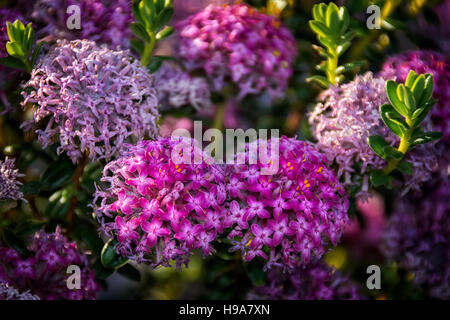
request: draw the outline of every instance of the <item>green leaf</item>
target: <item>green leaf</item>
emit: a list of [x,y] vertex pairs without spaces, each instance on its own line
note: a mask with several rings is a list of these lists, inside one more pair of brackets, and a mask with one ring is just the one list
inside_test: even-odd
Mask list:
[[416,108],[416,102],[414,97],[409,88],[401,84],[399,87],[402,93],[402,99],[408,111],[408,117]]
[[383,104],[380,108],[380,114],[384,123],[385,123],[388,128],[398,136],[401,138],[403,137],[405,132],[407,131],[409,127],[403,119],[398,114],[391,105],[387,104]]
[[426,103],[431,99],[433,92],[434,83],[433,82],[433,76],[430,74],[425,74],[425,78],[424,91],[421,99],[419,103],[419,106],[421,106]]
[[346,7],[343,6],[339,8],[339,17],[341,21],[341,24],[340,29],[338,32],[339,34],[343,34],[347,29],[349,25],[350,19],[348,11],[346,8]]
[[322,76],[317,75],[309,77],[305,80],[308,82],[315,82],[320,85],[324,89],[329,87],[330,83],[327,78],[326,78]]
[[103,247],[103,242],[100,237],[96,229],[91,225],[85,222],[81,221],[77,221],[74,227],[73,233],[75,237],[84,243],[93,252],[97,255],[100,255]]
[[141,15],[139,5],[141,1],[137,0],[133,0],[132,6],[133,12],[134,17],[136,21],[142,25],[145,25],[145,22],[142,16]]
[[388,158],[387,157],[385,153],[385,148],[390,146],[388,142],[384,139],[384,137],[377,135],[373,135],[375,136],[370,136],[368,139],[368,143],[372,150],[379,156],[384,159]]
[[17,251],[23,258],[29,257],[30,253],[26,246],[24,241],[9,230],[5,229],[4,231],[3,229],[2,237],[3,243]]
[[339,9],[332,1],[328,6],[326,13],[326,26],[330,28],[330,30],[334,31],[337,33],[340,29],[341,25],[339,17]]
[[137,37],[146,42],[150,42],[150,37],[147,32],[145,28],[140,24],[136,23],[133,22],[131,25],[131,29],[132,31]]
[[382,171],[380,170],[376,170],[378,171],[373,171],[370,176],[371,183],[376,187],[384,186],[388,188],[392,187],[391,186],[392,177],[386,174]]
[[95,280],[98,281],[104,280],[110,276],[114,273],[115,269],[108,268],[104,267],[100,260],[97,260],[94,264],[92,268],[94,270],[95,276]]
[[156,40],[158,40],[158,41],[168,37],[169,36],[174,32],[174,28],[170,26],[166,26],[166,27],[162,29],[162,30],[158,32],[156,36]]
[[118,256],[115,248],[117,244],[117,242],[112,239],[105,243],[101,252],[101,261],[103,265],[107,268],[115,269],[119,268],[124,265],[128,262],[128,259]]
[[44,173],[41,180],[43,190],[54,190],[61,187],[66,184],[70,181],[75,171],[75,167],[73,165],[70,160],[65,159],[63,160],[59,160],[55,163],[50,165]]
[[347,72],[353,70],[358,69],[367,64],[367,62],[365,61],[357,61],[353,62],[350,62],[338,67],[336,70],[336,72],[341,73]]
[[130,44],[133,49],[141,55],[144,50],[144,45],[142,41],[135,39],[130,39]]
[[13,57],[18,58],[22,60],[25,58],[25,53],[21,45],[17,42],[8,42],[6,45],[6,49],[9,55]]
[[42,185],[39,181],[32,181],[30,182],[25,184],[20,187],[21,192],[25,195],[36,195],[40,192]]
[[47,204],[44,214],[47,218],[58,220],[65,220],[67,212],[70,206],[71,196],[72,198],[72,192],[68,189],[63,189],[57,191],[51,195]]
[[426,132],[419,135],[417,135],[413,136],[412,140],[412,144],[415,145],[423,144],[437,140],[442,138],[442,136],[443,136],[441,132],[431,131],[430,132]]
[[328,38],[331,33],[331,30],[322,23],[317,21],[309,21],[310,28],[318,35],[321,37],[326,38]]
[[312,14],[314,19],[320,22],[325,22],[325,14],[327,9],[327,5],[325,3],[321,3],[313,6]]
[[409,87],[407,88],[412,88],[413,84],[417,77],[417,75],[414,70],[410,70],[405,81],[405,86]]
[[156,4],[155,4],[157,12],[160,12],[165,6],[165,2],[167,1],[163,0],[156,0]]
[[32,66],[34,67],[36,63],[38,57],[41,49],[44,44],[47,43],[44,41],[40,41],[42,42],[38,43],[33,52],[31,63]]
[[7,56],[9,57],[0,58],[0,64],[1,64],[7,67],[15,69],[26,70],[26,66],[25,65],[20,59],[12,57],[13,56]]
[[386,92],[389,100],[394,108],[397,112],[405,117],[409,116],[408,115],[408,111],[406,107],[402,101],[398,98],[397,93],[397,87],[399,86],[396,82],[392,80],[388,80],[386,83]]
[[128,263],[121,267],[117,270],[119,274],[133,281],[139,282],[141,280],[141,276],[139,270],[138,270],[133,266]]
[[397,169],[402,172],[406,174],[411,175],[412,173],[412,167],[413,167],[412,163],[406,161],[402,161],[397,165]]
[[168,8],[164,8],[159,14],[156,20],[155,26],[154,27],[154,31],[157,32],[158,31],[168,23],[171,19],[173,15],[174,9],[170,7],[166,7]]
[[387,159],[391,159],[400,160],[403,158],[404,154],[393,147],[391,146],[386,146],[384,149],[384,153],[386,154],[387,158]]
[[21,40],[20,35],[18,34],[16,34],[16,30],[13,25],[8,20],[6,23],[7,27],[7,31],[8,37],[11,42],[16,42],[14,41],[20,42]]
[[411,92],[413,93],[415,100],[418,104],[419,107],[420,105],[421,100],[425,87],[425,76],[422,74],[416,78],[411,88]]

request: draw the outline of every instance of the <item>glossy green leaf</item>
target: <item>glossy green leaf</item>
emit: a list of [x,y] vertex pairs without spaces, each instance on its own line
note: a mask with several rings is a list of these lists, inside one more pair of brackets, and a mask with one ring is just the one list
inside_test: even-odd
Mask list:
[[384,186],[388,188],[392,187],[391,186],[392,177],[386,174],[382,171],[380,170],[376,170],[378,171],[373,171],[370,176],[370,180],[372,184],[376,187]]
[[25,184],[20,187],[21,192],[25,195],[36,195],[40,192],[42,185],[39,181],[32,181]]
[[372,150],[379,156],[384,159],[388,158],[387,157],[385,153],[385,148],[390,146],[388,142],[384,139],[384,137],[377,135],[373,135],[375,136],[370,136],[368,139],[368,143]]
[[397,112],[405,117],[408,116],[408,111],[405,105],[399,98],[397,94],[397,87],[399,86],[396,82],[392,80],[388,80],[386,83],[386,92],[389,100],[394,108]]
[[321,86],[324,89],[329,87],[330,83],[327,78],[323,77],[324,76],[314,75],[316,76],[312,76],[306,79],[308,83],[309,82],[314,82]]
[[6,45],[6,49],[9,55],[16,58],[20,59],[24,59],[25,57],[25,53],[21,45],[17,42],[8,42]]
[[406,174],[410,175],[412,174],[412,170],[413,166],[412,163],[406,161],[402,161],[398,164],[397,169],[400,171]]
[[382,118],[383,121],[387,127],[399,137],[403,137],[405,132],[407,131],[409,127],[406,123],[398,114],[391,105],[387,104],[383,104],[380,108],[380,114]]
[[116,252],[116,249],[115,249],[117,242],[112,239],[109,240],[109,241],[105,243],[101,252],[101,261],[103,265],[107,268],[117,269],[124,265],[128,262],[128,259],[120,257]]
[[68,183],[71,179],[75,171],[75,168],[72,163],[68,160],[58,160],[57,162],[50,165],[44,173],[41,180],[43,190],[54,190],[63,186]]
[[423,144],[437,140],[442,138],[442,136],[443,136],[441,132],[431,131],[430,132],[426,132],[421,134],[422,135],[415,135],[412,139],[412,144],[415,145]]
[[9,56],[8,57],[0,58],[0,64],[10,68],[22,70],[26,70],[26,66],[25,65],[20,59]]
[[318,21],[309,21],[310,28],[318,35],[324,38],[328,38],[331,33],[331,30],[326,26],[322,23]]

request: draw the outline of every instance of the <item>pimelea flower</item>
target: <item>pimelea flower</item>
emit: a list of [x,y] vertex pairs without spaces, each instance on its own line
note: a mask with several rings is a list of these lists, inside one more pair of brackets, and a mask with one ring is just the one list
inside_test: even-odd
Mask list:
[[[107,44],[112,48],[116,48],[119,46],[123,49],[129,48],[129,41],[132,34],[130,26],[133,20],[132,11],[131,0],[39,0],[34,2],[34,6],[30,18],[43,28],[38,28],[38,37],[49,37],[52,39],[66,39],[70,40],[85,39]],[[69,18],[73,13],[67,13],[65,9],[74,4],[80,8],[81,18],[80,29],[68,29],[67,22]]]
[[[281,139],[272,139],[268,141],[258,140],[246,146],[246,164],[227,165],[228,214],[224,222],[224,228],[230,231],[228,235],[234,245],[229,251],[241,250],[247,262],[258,256],[268,261],[264,269],[279,266],[288,270],[307,263],[316,258],[320,258],[325,251],[328,242],[336,245],[348,221],[347,212],[349,203],[345,191],[333,171],[329,169],[327,159],[308,143],[283,136]],[[271,158],[270,162],[260,159],[251,159],[257,152],[248,152],[258,146],[259,150],[275,148],[279,143],[279,167],[274,168],[276,162]],[[263,174],[262,168],[273,169],[272,174]]]
[[433,75],[434,83],[433,97],[438,100],[436,104],[431,111],[431,115],[435,128],[443,133],[445,140],[450,141],[450,127],[448,123],[450,120],[450,61],[441,54],[437,52],[426,50],[417,50],[415,51],[407,51],[388,58],[384,64],[380,75],[387,79],[394,79],[398,82],[404,82],[410,70],[414,70],[417,73],[429,73]]
[[32,120],[27,122],[22,126],[29,130],[37,123],[46,120],[42,128],[35,131],[44,148],[59,138],[58,154],[64,152],[75,162],[83,153],[88,152],[91,159],[109,159],[122,149],[123,144],[134,137],[142,138],[146,135],[153,136],[157,134],[156,121],[158,117],[156,92],[153,86],[154,79],[138,61],[132,61],[127,51],[114,51],[104,47],[98,47],[94,42],[86,40],[77,40],[70,42],[64,40],[58,42],[33,70],[29,81],[25,84],[23,93],[24,99],[23,106],[31,105],[35,108]]
[[183,106],[189,105],[197,109],[203,109],[209,107],[211,103],[209,86],[206,80],[200,77],[193,77],[179,67],[173,64],[165,63],[161,67],[155,74],[155,87],[158,92],[158,99],[162,105],[162,107],[167,109],[174,108],[179,108]]
[[427,189],[427,193],[421,197],[409,197],[402,199],[397,203],[395,212],[388,221],[388,226],[384,236],[383,250],[387,258],[398,262],[399,266],[405,268],[415,275],[413,280],[416,285],[421,285],[430,290],[430,295],[437,298],[450,299],[450,203],[448,199],[450,195],[450,182],[447,178],[439,181],[434,185]]
[[23,193],[19,189],[21,182],[16,180],[24,174],[19,174],[17,169],[14,169],[14,160],[6,157],[4,161],[0,160],[0,200],[18,200],[23,199]]
[[22,292],[20,292],[6,283],[0,283],[0,300],[40,300],[40,298],[39,297],[32,294],[28,291]]
[[[77,300],[84,299],[94,299],[101,288],[94,282],[94,272],[88,269],[88,263],[86,254],[79,250],[74,242],[69,242],[58,227],[55,233],[47,233],[42,230],[36,233],[28,246],[29,255],[23,258],[16,250],[6,247],[0,245],[0,282],[5,283],[19,291],[25,291],[29,290],[29,293],[37,296],[44,300],[63,299]],[[75,265],[79,267],[81,271],[81,285],[80,289],[69,289],[66,280],[71,275],[67,273],[67,268],[71,265]]]
[[248,94],[258,94],[266,91],[273,97],[280,97],[286,88],[288,79],[292,73],[291,65],[296,55],[296,46],[294,38],[287,29],[276,18],[259,12],[244,4],[233,4],[235,5],[216,6],[212,5],[180,22],[176,26],[179,32],[179,48],[177,48],[177,54],[188,70],[202,70],[212,82],[214,90],[220,91],[228,82],[234,84],[238,90],[238,97],[242,98]]
[[[380,135],[393,145],[398,145],[398,139],[384,124],[379,113],[379,107],[383,104],[389,102],[385,92],[385,79],[375,77],[369,72],[361,76],[357,76],[351,83],[331,87],[323,92],[318,99],[322,102],[317,103],[309,118],[313,133],[318,142],[318,147],[330,160],[335,162],[338,168],[338,176],[343,178],[345,185],[362,184],[362,190],[359,194],[364,198],[368,195],[368,177],[366,173],[368,169],[382,169],[387,163],[373,152],[367,142],[368,137],[374,135]],[[421,183],[428,180],[431,176],[431,172],[437,169],[436,151],[433,143],[416,147],[413,152],[408,153],[407,158],[413,165],[413,174],[405,177],[405,192],[412,188],[417,190]],[[428,117],[422,126],[430,131],[432,126]]]
[[248,295],[248,299],[255,300],[263,300],[267,299],[272,300],[359,300],[365,298],[358,292],[362,289],[352,282],[349,277],[345,276],[339,271],[319,262],[303,268],[301,267],[297,268],[291,273],[284,273],[276,269],[268,271],[268,283],[264,286],[255,286]]
[[194,144],[193,140],[182,138],[162,138],[156,141],[142,141],[134,146],[129,146],[123,157],[108,164],[104,169],[102,181],[108,184],[107,188],[96,192],[94,203],[102,202],[95,210],[103,232],[118,241],[116,251],[123,256],[135,259],[139,262],[148,262],[153,268],[160,265],[169,266],[173,259],[176,268],[187,265],[192,249],[200,249],[204,255],[209,255],[213,250],[211,243],[222,230],[223,212],[220,208],[226,197],[223,174],[222,170],[203,154],[201,149]]

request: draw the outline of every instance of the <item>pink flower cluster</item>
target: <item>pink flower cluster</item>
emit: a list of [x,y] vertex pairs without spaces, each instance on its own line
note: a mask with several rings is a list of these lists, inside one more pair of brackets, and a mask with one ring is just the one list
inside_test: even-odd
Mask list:
[[211,105],[210,94],[210,89],[206,79],[199,77],[193,77],[174,64],[165,63],[161,67],[155,74],[155,87],[158,92],[158,98],[163,108],[168,109],[175,108],[179,108],[183,106],[189,105],[198,110],[207,108]]
[[222,169],[213,163],[191,139],[179,138],[162,138],[156,141],[142,141],[134,146],[129,146],[125,154],[120,159],[111,162],[105,167],[102,180],[108,186],[96,191],[94,204],[100,204],[94,208],[103,232],[118,241],[116,251],[123,256],[135,259],[139,262],[147,262],[154,267],[161,265],[168,266],[174,261],[176,269],[188,263],[192,249],[200,249],[205,256],[213,252],[211,242],[222,232],[223,214],[221,207],[226,198],[226,193]]
[[283,273],[279,270],[274,269],[268,272],[268,284],[264,286],[256,286],[248,293],[248,299],[255,300],[263,300],[267,299],[272,300],[360,300],[364,298],[359,292],[361,288],[355,284],[347,277],[343,275],[340,271],[333,269],[325,264],[320,263],[314,263],[303,268],[297,268],[291,273]]
[[[367,141],[368,137],[374,135],[382,135],[390,144],[397,145],[399,140],[384,124],[379,113],[379,107],[385,103],[389,103],[385,90],[386,79],[375,77],[369,72],[361,76],[356,76],[352,82],[327,89],[320,96],[319,101],[309,116],[309,121],[319,149],[327,156],[330,161],[334,161],[338,168],[338,176],[344,178],[344,184],[349,186],[355,184],[362,185],[362,191],[358,194],[366,198],[368,190],[368,177],[366,173],[368,169],[380,169],[384,167],[386,162],[372,151]],[[418,189],[421,183],[431,178],[431,173],[437,169],[437,152],[433,144],[417,146],[413,152],[408,153],[407,158],[413,165],[413,174],[405,177],[405,192],[411,189]],[[423,123],[423,127],[430,131],[432,126],[428,117]]]
[[179,58],[188,70],[202,70],[213,83],[214,90],[220,91],[227,83],[235,84],[238,90],[238,98],[242,98],[248,94],[258,94],[264,92],[275,98],[281,96],[286,88],[288,80],[292,73],[292,64],[296,55],[296,44],[294,39],[287,28],[283,27],[276,18],[259,12],[244,4],[236,4],[232,5],[218,6],[211,5],[199,12],[178,23],[177,28],[179,32],[179,47],[177,51]]
[[[348,221],[347,212],[349,204],[345,191],[333,171],[329,169],[327,159],[308,143],[283,136],[281,139],[265,141],[258,140],[246,146],[246,164],[228,165],[226,174],[228,195],[227,214],[223,227],[229,231],[228,236],[234,245],[229,251],[240,250],[248,262],[257,256],[267,260],[266,269],[276,265],[288,270],[307,263],[312,259],[321,257],[329,243],[336,245]],[[260,169],[273,167],[275,163],[270,161],[265,164],[259,159],[254,165],[250,161],[254,155],[249,156],[249,151],[257,147],[271,150],[275,146],[274,142],[279,144],[279,168],[274,174],[262,175]]]
[[[86,39],[107,44],[113,48],[121,47],[123,49],[130,48],[129,40],[132,35],[130,25],[133,20],[131,2],[130,0],[36,0],[34,4],[30,19],[43,27],[38,29],[38,37],[46,37],[47,40],[62,39],[74,40],[79,39]],[[77,5],[80,9],[81,17],[80,30],[74,29],[68,29],[67,24],[68,20],[74,13],[66,13],[67,8],[72,5]]]
[[448,200],[450,196],[450,182],[447,177],[442,180],[435,180],[434,185],[428,186],[426,195],[422,197],[407,197],[400,200],[396,205],[395,212],[389,219],[387,229],[384,236],[383,251],[388,259],[396,261],[403,268],[414,274],[414,284],[429,288],[429,294],[433,297],[443,299],[450,299],[450,204]]
[[448,141],[450,138],[450,127],[448,124],[450,120],[450,61],[441,54],[437,52],[425,50],[419,50],[415,51],[407,51],[388,58],[384,64],[380,75],[387,79],[395,78],[398,81],[404,82],[410,70],[413,70],[417,73],[429,73],[433,75],[434,83],[433,97],[437,99],[438,101],[431,111],[432,118],[435,128],[444,134],[444,139]]
[[[74,242],[69,242],[58,227],[55,233],[49,234],[42,230],[36,233],[28,246],[29,256],[25,258],[19,255],[17,251],[11,248],[4,247],[0,245],[0,282],[12,287],[20,291],[27,291],[43,300],[66,299],[72,300],[89,299],[94,299],[101,288],[94,280],[94,272],[89,270],[89,267],[86,254],[79,250]],[[81,271],[81,285],[80,289],[69,289],[66,281],[69,275],[66,269],[71,265],[75,265],[79,267]]]
[[17,169],[14,168],[14,160],[6,157],[4,161],[0,160],[0,200],[18,200],[23,199],[23,194],[19,188],[22,183],[16,179],[24,175],[23,174],[19,174]]
[[77,40],[70,42],[64,40],[59,42],[40,62],[32,71],[31,78],[25,85],[22,93],[24,97],[23,107],[33,106],[34,110],[33,120],[25,122],[22,126],[29,130],[42,122],[42,129],[35,130],[39,140],[45,147],[59,139],[58,153],[65,152],[75,163],[84,153],[88,152],[91,159],[110,159],[122,149],[123,144],[133,138],[142,139],[146,134],[152,137],[157,135],[158,103],[153,83],[154,79],[138,61],[132,61],[128,51],[114,51],[104,47],[98,47],[93,41]]

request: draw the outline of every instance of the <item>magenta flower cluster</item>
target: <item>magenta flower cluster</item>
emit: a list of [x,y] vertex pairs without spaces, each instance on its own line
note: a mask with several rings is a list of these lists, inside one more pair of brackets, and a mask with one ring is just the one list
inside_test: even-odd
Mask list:
[[297,268],[291,273],[284,273],[279,270],[270,270],[267,275],[268,279],[267,284],[263,286],[254,286],[248,295],[248,299],[255,300],[351,300],[360,300],[364,298],[360,293],[361,288],[340,272],[330,267],[324,263],[319,262],[311,264],[306,267]]
[[207,108],[211,105],[209,85],[205,79],[200,77],[194,77],[190,75],[175,64],[165,63],[158,70],[155,74],[155,87],[158,92],[158,99],[163,109],[168,109],[179,108],[188,105],[193,107],[198,110]]
[[[227,179],[228,203],[226,209],[228,213],[224,222],[224,228],[229,229],[228,237],[234,245],[229,251],[241,250],[247,262],[258,256],[266,260],[265,270],[275,266],[291,270],[312,260],[321,257],[329,243],[336,245],[348,221],[347,211],[349,204],[345,190],[332,170],[328,168],[328,160],[307,142],[284,137],[267,141],[257,140],[246,147],[246,164],[228,165],[226,175]],[[270,150],[275,147],[277,142],[279,146],[279,165],[277,170],[273,167],[275,162],[258,159],[253,165],[250,161],[254,155],[249,156],[249,151],[256,147]],[[262,175],[262,168],[273,169],[274,174]]]
[[[47,233],[42,230],[36,233],[28,246],[29,256],[24,258],[14,249],[6,247],[0,245],[0,255],[2,258],[0,262],[0,282],[12,287],[20,291],[27,291],[43,300],[67,299],[72,300],[91,299],[95,298],[100,289],[99,285],[94,280],[94,272],[89,270],[87,255],[78,249],[74,242],[69,242],[58,227],[55,233]],[[81,271],[81,285],[80,289],[69,289],[66,281],[70,274],[67,273],[67,268],[71,265],[75,265],[79,267]]]
[[32,294],[28,290],[24,292],[20,292],[16,289],[5,283],[0,282],[0,301],[3,300],[40,300],[40,298],[39,297]]
[[95,197],[95,211],[103,232],[118,241],[116,249],[119,254],[141,262],[147,262],[154,267],[161,265],[168,266],[173,262],[176,269],[188,263],[192,250],[200,249],[205,256],[213,253],[212,242],[222,230],[224,212],[220,209],[226,198],[226,193],[222,169],[213,163],[196,144],[194,140],[182,138],[161,138],[156,141],[142,141],[134,146],[129,146],[123,157],[111,162],[105,167],[102,180],[108,186],[97,190]]
[[18,200],[23,199],[23,194],[20,190],[20,186],[22,183],[17,179],[24,175],[23,174],[19,174],[17,169],[14,168],[14,160],[6,157],[4,161],[0,160],[0,200]]
[[[334,161],[338,168],[338,176],[343,178],[344,184],[348,186],[358,184],[362,186],[360,194],[363,198],[367,196],[368,188],[368,177],[365,173],[370,169],[380,169],[384,167],[386,162],[372,151],[367,141],[368,137],[374,135],[380,135],[393,145],[397,145],[399,140],[384,124],[379,113],[379,107],[385,103],[389,103],[385,90],[385,79],[374,76],[369,72],[361,76],[356,76],[354,80],[346,84],[331,87],[320,94],[319,101],[309,116],[309,121],[319,149],[327,156],[330,161]],[[405,192],[411,189],[418,189],[421,183],[430,179],[431,173],[437,169],[437,152],[432,143],[418,147],[405,158],[413,164],[413,174],[405,177]],[[423,126],[430,131],[432,126],[429,119],[425,119]]]
[[[129,40],[132,35],[130,25],[133,20],[131,5],[131,0],[39,0],[34,2],[33,10],[29,18],[43,27],[38,29],[38,36],[47,40],[62,39],[72,40],[81,39],[86,39],[106,44],[115,49],[120,46],[123,50],[129,48]],[[70,5],[75,5],[79,7],[81,16],[80,29],[68,29],[67,22],[70,17],[74,13],[67,13],[66,10]]]
[[122,149],[123,144],[133,138],[140,139],[147,135],[151,137],[157,135],[158,103],[155,90],[153,86],[154,79],[138,61],[132,61],[128,51],[116,51],[97,46],[94,41],[78,40],[70,42],[64,40],[58,42],[33,70],[30,79],[25,85],[22,93],[24,97],[23,105],[25,109],[30,105],[34,110],[33,120],[25,122],[22,126],[29,130],[39,123],[43,127],[35,131],[39,140],[45,147],[59,139],[58,154],[65,152],[75,162],[87,151],[91,159],[110,159]]
[[407,197],[400,200],[394,213],[390,218],[384,237],[383,251],[388,259],[397,261],[400,267],[404,268],[414,275],[414,284],[429,288],[430,295],[436,298],[445,299],[450,299],[450,204],[448,200],[450,196],[450,181],[446,178],[439,181],[433,186],[429,186],[427,195],[420,197]]
[[450,127],[448,123],[450,120],[450,60],[437,52],[426,50],[418,50],[416,51],[407,51],[388,58],[384,64],[380,75],[388,79],[392,78],[399,82],[404,82],[410,70],[414,70],[417,73],[429,73],[433,75],[434,83],[433,97],[438,100],[436,106],[432,107],[431,114],[435,129],[442,132],[446,141],[450,140]]
[[217,6],[211,5],[177,24],[177,29],[179,33],[179,46],[176,50],[179,58],[188,70],[202,70],[212,82],[214,90],[219,91],[229,83],[234,84],[238,91],[238,98],[242,98],[248,94],[258,94],[266,91],[272,97],[280,97],[286,89],[288,80],[292,73],[292,64],[296,55],[296,44],[292,35],[276,18],[259,12],[244,4]]

